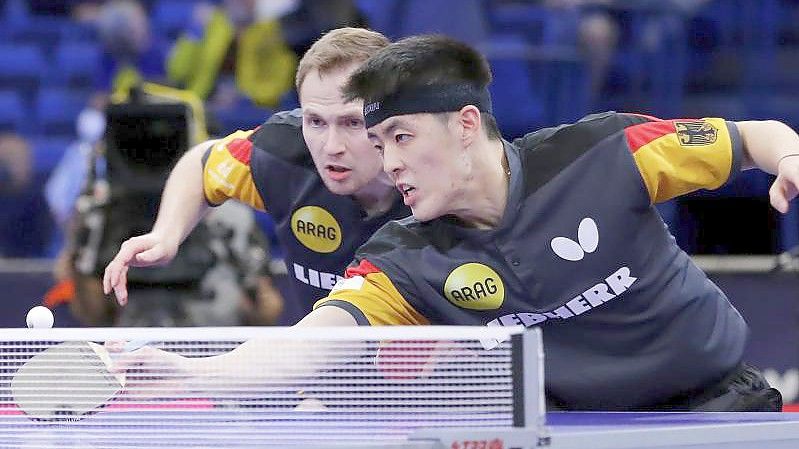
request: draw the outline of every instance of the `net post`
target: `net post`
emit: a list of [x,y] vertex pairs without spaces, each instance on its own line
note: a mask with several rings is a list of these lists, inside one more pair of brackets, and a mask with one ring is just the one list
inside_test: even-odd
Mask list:
[[541,330],[537,328],[525,330],[520,326],[504,338],[491,341],[487,335],[478,338],[486,351],[495,350],[500,343],[506,354],[510,356],[510,369],[506,371],[511,391],[510,400],[512,409],[505,424],[501,426],[481,427],[436,427],[416,429],[408,436],[408,440],[413,443],[422,442],[432,443],[434,448],[455,448],[494,447],[512,449],[539,449],[550,446],[552,441],[546,424],[544,387],[543,344]]
[[513,383],[513,426],[521,428],[544,428],[546,408],[545,403],[544,378],[544,355],[541,329],[533,328],[519,334],[511,335],[511,352],[513,371],[512,375]]

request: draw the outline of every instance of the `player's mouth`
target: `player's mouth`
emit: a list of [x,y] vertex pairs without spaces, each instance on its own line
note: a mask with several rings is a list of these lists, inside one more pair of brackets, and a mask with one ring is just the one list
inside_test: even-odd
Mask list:
[[411,206],[415,201],[417,191],[415,187],[411,185],[403,183],[397,183],[396,186],[398,190],[399,190],[403,197],[404,203],[407,206]]
[[325,166],[326,173],[332,180],[337,181],[343,181],[349,177],[352,171],[351,169],[343,166],[330,164]]

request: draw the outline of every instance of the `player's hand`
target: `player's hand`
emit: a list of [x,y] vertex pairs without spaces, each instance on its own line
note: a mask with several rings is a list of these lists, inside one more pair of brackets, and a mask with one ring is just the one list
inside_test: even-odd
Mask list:
[[799,194],[799,156],[788,157],[781,160],[777,168],[777,178],[769,189],[770,203],[775,209],[782,213],[787,213],[789,208],[789,202]]
[[129,396],[134,396],[138,399],[145,399],[163,397],[173,397],[188,390],[187,382],[193,375],[190,365],[190,359],[171,352],[162,350],[149,346],[145,346],[129,352],[125,352],[121,349],[125,343],[116,344],[114,342],[104,345],[112,355],[113,363],[111,367],[111,372],[126,374],[125,387]]
[[118,253],[105,269],[103,280],[103,292],[107,295],[113,291],[119,304],[124,306],[127,302],[128,295],[127,286],[127,274],[129,267],[143,267],[167,264],[176,256],[178,244],[171,244],[159,234],[149,233],[141,236],[130,238],[122,244]]

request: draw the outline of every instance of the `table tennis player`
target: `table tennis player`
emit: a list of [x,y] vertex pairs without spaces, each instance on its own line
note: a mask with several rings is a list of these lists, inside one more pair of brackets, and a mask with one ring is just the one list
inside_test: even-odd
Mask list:
[[[675,243],[653,205],[695,190],[719,188],[743,169],[754,167],[778,175],[770,191],[771,205],[784,214],[799,185],[799,136],[780,121],[726,121],[718,118],[666,120],[635,114],[609,113],[592,115],[572,124],[536,131],[511,143],[503,140],[497,129],[486,88],[491,78],[489,65],[475,49],[444,37],[424,36],[404,39],[378,52],[354,73],[344,89],[349,98],[364,98],[364,113],[371,140],[384,165],[414,217],[384,225],[359,251],[345,278],[297,325],[420,325],[433,324],[538,326],[543,329],[548,403],[551,410],[780,411],[781,397],[756,369],[742,360],[748,325],[724,295]],[[268,353],[269,348],[250,342],[225,355],[232,367]],[[177,358],[174,362],[191,371],[206,363],[200,359],[187,364]]]

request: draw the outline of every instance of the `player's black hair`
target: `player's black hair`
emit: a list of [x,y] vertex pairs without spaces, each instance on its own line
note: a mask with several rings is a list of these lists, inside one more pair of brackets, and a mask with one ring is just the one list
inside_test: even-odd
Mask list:
[[[490,67],[484,56],[479,52],[466,44],[442,35],[423,35],[405,38],[389,45],[376,53],[355,71],[343,88],[343,94],[347,100],[362,99],[367,103],[373,100],[386,98],[403,91],[440,86],[467,86],[477,92],[485,92],[492,79]],[[481,108],[485,130],[490,138],[499,138],[500,134],[495,119],[491,113]]]

